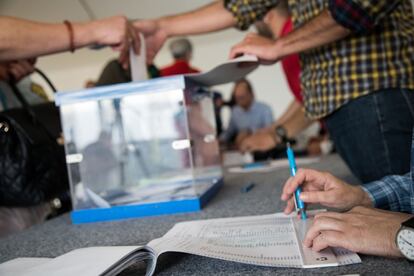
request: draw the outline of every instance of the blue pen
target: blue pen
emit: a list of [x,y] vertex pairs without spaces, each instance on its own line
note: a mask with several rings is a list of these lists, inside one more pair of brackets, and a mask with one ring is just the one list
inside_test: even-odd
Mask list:
[[[306,220],[307,218],[306,212],[305,210],[305,206],[304,202],[300,199],[301,189],[302,188],[298,187],[297,188],[294,195],[294,199],[296,210],[300,212],[302,220]],[[290,143],[287,143],[287,154],[290,168],[291,176],[295,176],[296,174],[296,169],[297,171],[296,164],[294,154],[292,148],[290,147]]]

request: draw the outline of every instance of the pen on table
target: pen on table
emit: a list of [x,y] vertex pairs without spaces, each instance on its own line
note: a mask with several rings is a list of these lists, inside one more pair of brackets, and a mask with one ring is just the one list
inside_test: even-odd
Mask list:
[[247,184],[242,187],[240,191],[242,192],[240,193],[246,193],[253,189],[255,185],[255,183],[253,182],[248,182]]
[[[304,202],[300,199],[301,189],[302,188],[298,187],[297,188],[294,194],[294,199],[296,211],[300,210],[299,211],[302,219],[305,220],[307,219],[306,211],[305,210],[305,206]],[[296,164],[294,154],[289,142],[287,144],[287,154],[289,162],[291,176],[295,176],[296,174]]]

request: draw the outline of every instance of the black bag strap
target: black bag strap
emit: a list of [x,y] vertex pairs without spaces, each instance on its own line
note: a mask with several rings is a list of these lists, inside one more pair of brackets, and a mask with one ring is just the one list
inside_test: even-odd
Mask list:
[[40,75],[46,82],[49,86],[53,92],[53,93],[57,93],[57,90],[53,84],[43,71],[42,72],[39,68],[35,68],[34,71]]
[[[10,87],[20,103],[21,103],[23,108],[27,113],[31,119],[33,123],[38,125],[42,127],[48,136],[52,141],[56,142],[56,139],[53,135],[48,129],[37,117],[31,106],[27,101],[21,92],[18,88],[15,81],[14,77],[10,74],[9,83]],[[40,69],[36,68],[35,67],[35,72],[37,72],[48,84],[54,93],[58,92],[57,91],[55,87],[50,80]]]

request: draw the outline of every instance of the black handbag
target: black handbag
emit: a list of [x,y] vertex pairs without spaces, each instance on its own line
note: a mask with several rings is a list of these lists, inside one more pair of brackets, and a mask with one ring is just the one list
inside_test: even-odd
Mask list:
[[[48,103],[30,106],[14,83],[10,81],[10,86],[23,108],[16,108],[0,112],[0,206],[19,207],[33,206],[57,198],[68,198],[68,192],[69,188],[64,148],[58,141],[61,136],[61,128],[59,110],[53,103]],[[46,78],[54,91],[56,91],[50,81]],[[44,74],[38,71],[43,77]]]

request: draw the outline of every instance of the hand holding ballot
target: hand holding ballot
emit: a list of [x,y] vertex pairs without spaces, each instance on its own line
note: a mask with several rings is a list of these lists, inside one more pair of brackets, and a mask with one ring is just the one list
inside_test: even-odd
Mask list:
[[395,242],[395,238],[398,230],[403,222],[410,218],[413,215],[401,213],[363,207],[355,207],[350,211],[345,213],[325,212],[315,215],[314,222],[308,231],[303,243],[307,247],[311,247],[315,251],[319,251],[329,247],[341,247],[356,252],[365,254],[392,257],[402,257]]
[[[62,23],[47,23],[31,21],[12,17],[0,16],[0,27],[3,31],[0,35],[0,41],[8,41],[0,46],[0,61],[5,61],[26,59],[70,50],[73,52],[77,49],[87,46],[110,46],[115,50],[124,52],[132,46],[135,52],[139,52],[139,41],[136,33],[126,17],[122,16],[117,16],[86,22],[71,22],[66,20]],[[128,58],[128,55],[120,55],[121,62]]]
[[359,186],[353,186],[344,182],[330,174],[308,169],[299,169],[295,177],[290,177],[284,186],[281,199],[288,202],[284,212],[287,214],[291,213],[294,209],[293,195],[297,187],[302,186],[302,192],[300,199],[306,203],[318,203],[324,206],[345,210],[348,210],[358,205],[371,207],[372,203],[370,198],[366,192]]
[[257,56],[262,64],[266,65],[270,65],[278,61],[283,57],[280,55],[280,51],[278,50],[279,44],[275,43],[273,40],[266,38],[254,33],[249,33],[242,42],[239,43],[232,47],[230,54],[230,58],[234,58],[238,56],[246,54],[251,55]]
[[[302,192],[299,198],[306,203],[318,203],[326,206],[349,211],[344,213],[330,212],[326,212],[315,215],[313,223],[307,232],[303,242],[304,246],[312,248],[315,251],[320,251],[328,247],[341,247],[355,252],[374,255],[385,256],[402,256],[395,242],[396,235],[402,223],[413,215],[397,212],[392,212],[378,209],[368,208],[366,207],[379,207],[377,202],[373,202],[370,195],[364,189],[359,186],[353,186],[335,177],[331,174],[308,169],[300,169],[295,176],[288,179],[283,189],[281,199],[288,202],[284,212],[289,215],[294,209],[293,197],[297,187],[302,187]],[[367,185],[375,185],[375,182]]]

